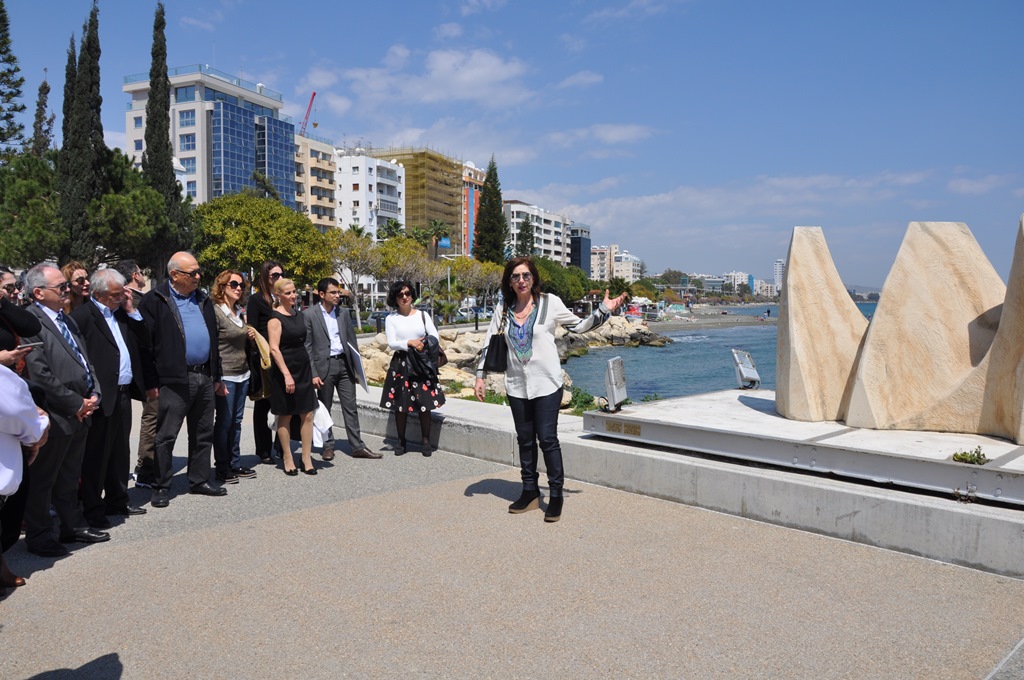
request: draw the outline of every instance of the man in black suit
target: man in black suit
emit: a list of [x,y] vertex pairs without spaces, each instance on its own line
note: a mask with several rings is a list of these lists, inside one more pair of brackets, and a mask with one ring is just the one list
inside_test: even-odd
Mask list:
[[168,281],[157,286],[144,296],[140,310],[149,330],[152,349],[152,368],[158,384],[159,408],[155,448],[157,473],[151,505],[164,508],[169,504],[174,444],[183,423],[187,420],[189,449],[187,473],[190,493],[216,497],[226,495],[226,489],[209,484],[214,424],[215,394],[226,395],[228,391],[221,384],[221,363],[218,348],[218,332],[212,302],[206,294],[197,290],[201,271],[195,257],[186,251],[173,254],[167,265]]
[[[348,440],[353,456],[357,458],[380,459],[382,454],[369,450],[361,438],[355,390],[356,374],[354,361],[351,355],[352,348],[357,346],[355,332],[347,309],[337,306],[341,293],[339,282],[332,278],[323,278],[316,285],[322,302],[306,309],[303,316],[306,329],[305,345],[313,370],[313,383],[318,392],[318,397],[330,410],[336,390],[342,411]],[[334,459],[334,440],[324,442],[323,459],[328,461]]]
[[127,489],[130,462],[131,398],[145,400],[148,386],[150,395],[156,394],[154,375],[144,380],[141,347],[149,343],[146,337],[148,331],[140,314],[133,308],[131,294],[126,292],[124,277],[116,269],[97,270],[90,278],[90,300],[73,311],[72,317],[79,327],[105,398],[93,415],[83,461],[80,493],[85,517],[91,527],[101,529],[111,527],[107,515],[143,515],[147,510],[130,504]]
[[89,528],[81,509],[78,496],[78,485],[90,416],[99,406],[102,392],[84,342],[73,319],[62,314],[71,286],[57,268],[47,265],[37,265],[26,272],[26,289],[33,302],[27,309],[40,320],[42,329],[39,335],[24,339],[22,343],[41,342],[42,346],[26,355],[26,367],[30,379],[42,387],[45,393],[51,424],[49,438],[32,465],[32,480],[25,509],[26,544],[29,551],[38,555],[56,557],[67,554],[68,550],[52,536],[53,524],[49,512],[51,504],[56,510],[60,524],[60,542],[96,543],[109,540],[109,534]]

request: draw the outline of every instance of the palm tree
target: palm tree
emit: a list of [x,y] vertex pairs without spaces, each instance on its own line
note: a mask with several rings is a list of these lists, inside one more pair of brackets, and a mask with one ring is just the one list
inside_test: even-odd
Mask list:
[[356,224],[350,224],[347,230],[353,233],[358,237],[363,238],[370,238],[371,235],[367,232],[366,228],[360,225]]
[[443,238],[451,236],[451,227],[441,219],[432,219],[425,230],[426,234],[431,238],[434,248],[434,259],[437,259],[438,255],[439,242]]
[[397,220],[393,218],[388,218],[383,226],[378,228],[377,233],[378,240],[383,241],[396,237],[405,235],[405,230],[402,224]]

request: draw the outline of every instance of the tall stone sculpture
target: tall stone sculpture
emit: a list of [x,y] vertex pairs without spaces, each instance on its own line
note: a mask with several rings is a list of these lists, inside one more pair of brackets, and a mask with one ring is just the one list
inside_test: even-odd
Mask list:
[[786,275],[780,302],[777,350],[776,411],[786,418],[804,421],[843,420],[846,414],[849,388],[859,350],[868,322],[852,300],[838,274],[820,227],[795,227],[787,259]]
[[970,432],[979,432],[984,381],[972,377],[986,361],[996,333],[1006,288],[965,224],[948,222],[911,222],[886,281],[858,362],[846,423],[855,427]]
[[944,222],[914,222],[909,225],[869,327],[846,294],[818,228],[798,227],[794,229],[780,309],[777,369],[776,410],[783,416],[799,420],[841,420],[854,427],[955,432],[1000,436],[1024,445],[1024,216],[1018,227],[1008,289],[1002,282],[965,224]]

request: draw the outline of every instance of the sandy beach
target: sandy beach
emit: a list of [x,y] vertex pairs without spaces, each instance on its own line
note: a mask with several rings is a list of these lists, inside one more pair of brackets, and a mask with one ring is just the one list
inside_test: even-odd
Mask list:
[[748,325],[777,324],[777,317],[773,316],[766,320],[759,316],[733,314],[735,313],[722,314],[720,308],[704,309],[698,310],[684,319],[671,319],[648,323],[650,330],[656,333],[663,334],[667,332],[691,329],[714,328]]

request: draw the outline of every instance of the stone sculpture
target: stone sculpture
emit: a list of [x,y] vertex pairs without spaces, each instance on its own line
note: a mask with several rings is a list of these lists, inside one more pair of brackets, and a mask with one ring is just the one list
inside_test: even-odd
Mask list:
[[[956,432],[1000,436],[1024,445],[1024,216],[1017,234],[1008,290],[964,223],[911,222],[884,288],[872,321],[856,338],[858,326],[849,322],[849,297],[843,300],[833,292],[839,279],[819,228],[795,228],[780,307],[776,409],[784,417],[801,420],[838,420],[855,427]],[[851,344],[860,348],[851,359]],[[811,370],[812,361],[825,368]]]

